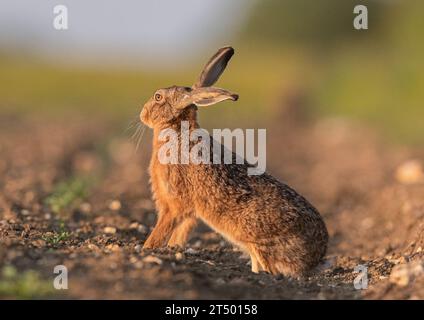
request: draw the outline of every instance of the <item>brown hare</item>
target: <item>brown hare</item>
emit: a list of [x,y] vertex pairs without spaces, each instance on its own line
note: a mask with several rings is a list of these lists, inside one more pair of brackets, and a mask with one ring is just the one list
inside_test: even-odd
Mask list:
[[[153,150],[150,166],[151,186],[158,213],[157,224],[146,241],[143,248],[155,248],[165,246],[184,246],[192,229],[200,219],[231,242],[250,255],[252,272],[263,271],[297,277],[304,275],[318,264],[325,254],[328,240],[327,229],[318,211],[303,197],[290,187],[266,173],[259,175],[248,175],[247,170],[250,165],[246,162],[239,164],[180,164],[162,164],[158,158],[161,146],[168,141],[160,140],[160,132],[165,129],[172,129],[179,133],[183,120],[188,122],[190,131],[198,129],[197,114],[198,107],[207,106],[226,100],[237,100],[239,96],[224,89],[212,87],[224,70],[234,51],[231,47],[222,47],[207,63],[197,82],[191,87],[175,86],[157,90],[145,104],[140,115],[140,120],[154,130]],[[181,134],[177,142],[181,149]]]

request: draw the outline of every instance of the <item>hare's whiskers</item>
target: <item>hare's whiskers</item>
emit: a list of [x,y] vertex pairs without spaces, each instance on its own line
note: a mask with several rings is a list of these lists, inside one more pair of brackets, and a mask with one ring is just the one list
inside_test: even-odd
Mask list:
[[134,132],[131,137],[131,140],[135,142],[140,132],[141,128],[141,127],[138,123],[134,131]]
[[125,133],[130,133],[131,135],[129,139],[134,143],[135,143],[135,152],[137,152],[141,144],[144,133],[146,129],[146,126],[142,123],[141,123],[138,114],[134,119],[130,121],[126,129],[125,128]]
[[139,135],[139,137],[137,141],[135,152],[137,152],[142,141],[146,128],[146,126],[144,125],[142,125],[138,127],[143,129],[139,130],[142,132]]
[[140,120],[139,121],[138,117],[130,121],[126,129],[125,130],[126,133],[134,129],[137,124],[138,124]]

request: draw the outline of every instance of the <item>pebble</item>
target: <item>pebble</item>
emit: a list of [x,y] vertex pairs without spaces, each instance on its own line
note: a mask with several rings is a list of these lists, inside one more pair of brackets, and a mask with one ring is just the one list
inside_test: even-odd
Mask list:
[[120,210],[122,206],[120,201],[118,200],[115,200],[111,201],[109,205],[109,209],[113,211],[117,211]]
[[129,259],[130,263],[134,263],[133,264],[137,262],[138,260],[138,258],[134,256],[131,256]]
[[192,248],[189,248],[185,250],[185,253],[188,254],[197,254],[197,250],[196,250]]
[[148,228],[145,226],[141,224],[140,224],[137,229],[137,231],[144,234],[149,232]]
[[148,228],[142,224],[138,223],[139,222],[134,222],[130,224],[129,229],[136,230],[141,233],[143,233],[143,234],[148,232]]
[[106,249],[111,251],[115,252],[120,250],[120,246],[116,244],[110,244],[106,246]]
[[150,255],[143,258],[143,262],[148,263],[152,263],[160,265],[164,262],[160,259],[160,258]]
[[92,208],[90,203],[84,202],[86,203],[82,203],[80,206],[80,210],[84,213],[89,213],[91,212],[91,208]]
[[132,229],[137,229],[139,225],[139,223],[138,222],[134,222],[130,224],[129,228]]
[[179,252],[178,251],[175,255],[176,260],[179,261],[184,259],[184,257],[183,253]]
[[134,249],[137,253],[141,252],[142,247],[140,246],[142,245],[135,245]]
[[201,240],[197,240],[193,245],[193,247],[200,248],[202,245],[202,241]]
[[408,160],[401,164],[397,169],[395,175],[396,180],[401,183],[406,184],[411,184],[420,182],[424,181],[424,171],[421,162],[417,160]]
[[89,245],[88,243],[88,248],[93,251],[99,251],[100,249],[97,245],[90,243]]
[[389,281],[401,287],[405,287],[418,276],[424,274],[424,260],[420,260],[412,262],[403,264],[396,265],[392,270]]
[[115,234],[117,231],[118,230],[114,227],[106,227],[103,229],[104,233],[109,234]]

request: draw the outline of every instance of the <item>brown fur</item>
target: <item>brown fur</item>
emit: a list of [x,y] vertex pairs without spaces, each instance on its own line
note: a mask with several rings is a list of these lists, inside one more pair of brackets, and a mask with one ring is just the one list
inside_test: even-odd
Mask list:
[[[249,163],[239,164],[161,164],[158,159],[158,150],[164,142],[157,140],[161,129],[170,128],[180,132],[181,120],[189,121],[190,132],[198,127],[196,104],[203,105],[205,100],[223,101],[223,96],[235,101],[236,95],[209,86],[215,82],[225,67],[233,52],[230,47],[220,49],[206,66],[199,81],[192,88],[182,87],[174,87],[158,90],[155,94],[145,105],[140,116],[142,121],[154,129],[153,150],[150,166],[151,186],[158,213],[158,222],[144,245],[144,249],[165,246],[184,245],[198,218],[250,255],[253,272],[263,271],[293,276],[300,276],[305,274],[319,263],[325,254],[328,240],[327,229],[318,211],[303,197],[291,188],[268,174],[248,176],[247,171]],[[207,93],[201,92],[203,82],[208,84]]]

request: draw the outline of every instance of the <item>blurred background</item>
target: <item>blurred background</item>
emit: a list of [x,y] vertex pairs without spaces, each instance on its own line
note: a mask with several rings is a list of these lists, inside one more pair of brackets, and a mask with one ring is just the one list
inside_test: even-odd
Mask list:
[[[2,0],[0,9],[0,116],[15,114],[30,116],[60,117],[74,112],[80,115],[105,117],[125,127],[126,121],[135,116],[146,99],[158,88],[175,84],[186,85],[193,83],[205,62],[218,47],[231,44],[236,50],[236,55],[218,85],[239,93],[241,98],[238,104],[225,104],[202,110],[202,121],[208,126],[231,126],[235,127],[264,125],[277,114],[281,114],[281,101],[288,99],[301,99],[308,116],[343,116],[366,122],[382,131],[394,142],[419,143],[424,140],[423,116],[424,86],[424,21],[423,17],[424,5],[423,1],[377,0],[360,2],[368,6],[369,30],[357,30],[353,28],[353,8],[359,2],[352,0],[330,0],[314,1],[302,0],[264,1],[186,0],[181,2],[169,1],[60,1]],[[69,30],[54,30],[53,25],[53,6],[64,3],[68,9]]]
[[[0,297],[27,298],[46,296],[71,298],[262,299],[404,298],[424,299],[424,93],[424,1],[420,0],[201,0],[164,1],[108,0],[0,0]],[[141,128],[138,115],[143,104],[158,88],[192,84],[211,55],[224,45],[232,45],[236,52],[217,85],[240,94],[238,103],[225,102],[199,110],[200,124],[206,128],[267,128],[267,171],[296,189],[321,212],[329,231],[328,270],[305,284],[261,275],[254,276],[227,242],[203,224],[194,232],[187,251],[177,259],[173,251],[148,256],[141,249],[157,218],[149,186],[148,162],[150,157],[151,131]],[[54,290],[51,285],[52,269],[57,264],[67,265],[71,276],[70,290]],[[372,290],[355,290],[351,282],[358,276],[354,271],[358,264],[368,265]],[[355,30],[353,9],[358,3],[368,7],[368,30]],[[53,26],[55,5],[68,7],[68,30],[56,30]],[[412,280],[407,270],[420,270],[421,275],[412,286],[404,287]],[[419,266],[405,264],[416,260]]]

